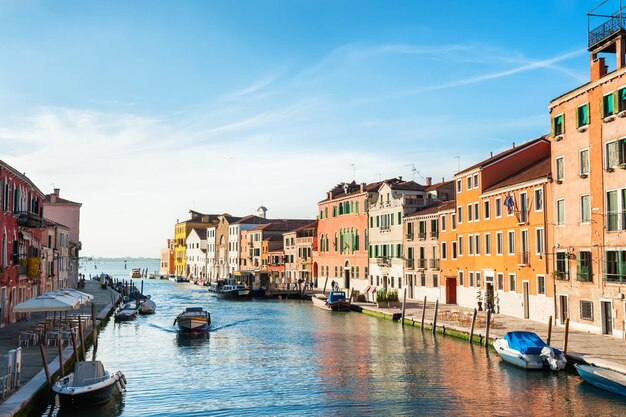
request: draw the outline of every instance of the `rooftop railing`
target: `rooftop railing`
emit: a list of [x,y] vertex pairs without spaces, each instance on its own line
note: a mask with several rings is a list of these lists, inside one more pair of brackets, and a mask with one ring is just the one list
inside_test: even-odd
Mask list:
[[593,29],[588,32],[588,47],[590,48],[608,38],[612,35],[622,30],[626,29],[626,17],[622,14],[617,15],[609,17],[609,19],[602,24]]

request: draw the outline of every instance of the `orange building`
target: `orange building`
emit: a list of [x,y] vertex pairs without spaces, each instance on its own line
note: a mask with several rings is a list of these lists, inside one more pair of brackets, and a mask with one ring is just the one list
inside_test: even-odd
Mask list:
[[354,182],[348,183],[340,183],[327,193],[326,198],[318,203],[319,212],[317,232],[318,252],[313,254],[313,269],[318,271],[317,287],[322,289],[326,282],[329,289],[333,279],[341,287],[363,292],[368,284],[368,242],[367,185]]
[[518,317],[542,321],[554,314],[554,289],[546,254],[547,213],[545,201],[550,201],[551,180],[550,167],[550,143],[543,137],[512,148],[489,158],[456,174],[456,213],[443,215],[439,223],[446,224],[446,230],[440,229],[442,253],[441,267],[447,300],[455,299],[459,305],[470,307],[492,307],[496,312]]
[[[559,321],[563,323],[569,316],[572,327],[622,338],[626,336],[626,242],[624,235],[626,228],[626,30],[619,11],[596,28],[591,28],[588,34],[588,49],[590,53],[590,81],[550,102],[552,162],[556,183],[554,187],[554,224],[556,283]],[[615,57],[615,65],[610,62],[610,67],[601,55]]]

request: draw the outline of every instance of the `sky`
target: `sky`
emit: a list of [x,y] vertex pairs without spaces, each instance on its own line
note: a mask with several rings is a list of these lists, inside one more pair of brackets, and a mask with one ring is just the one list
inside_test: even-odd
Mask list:
[[[423,183],[423,176],[449,180],[455,172],[512,146],[549,133],[548,101],[590,80],[587,46],[587,12],[600,2],[596,0],[455,1],[399,0],[351,0],[109,1],[105,2],[0,0],[0,158],[31,178],[45,194],[59,187],[63,198],[81,202],[81,238],[84,256],[159,256],[177,221],[189,219],[189,209],[207,213],[253,214],[260,205],[267,206],[270,218],[316,218],[317,204],[334,185],[343,181],[369,182],[400,176]],[[619,8],[617,0],[609,0],[602,11],[611,13]]]

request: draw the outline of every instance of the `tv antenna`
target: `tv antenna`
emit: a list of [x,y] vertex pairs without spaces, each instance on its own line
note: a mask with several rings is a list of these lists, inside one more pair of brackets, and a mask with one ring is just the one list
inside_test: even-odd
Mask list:
[[415,165],[411,163],[404,166],[411,167],[413,182],[415,179],[415,174],[417,173],[425,182],[428,181],[424,177],[420,172],[420,171],[416,169]]
[[353,173],[353,181],[355,181],[355,177],[356,165],[353,163],[349,165],[352,167]]
[[455,159],[457,159],[458,165],[457,173],[460,172],[460,158],[462,157],[458,156],[454,156]]

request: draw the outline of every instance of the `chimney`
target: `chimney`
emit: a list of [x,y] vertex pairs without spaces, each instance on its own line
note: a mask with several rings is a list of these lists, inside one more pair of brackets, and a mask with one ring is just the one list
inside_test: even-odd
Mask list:
[[595,54],[591,54],[591,69],[590,78],[592,82],[598,80],[607,74],[608,68],[605,62],[605,58],[594,57]]
[[426,186],[428,186],[432,185],[432,177],[426,177]]
[[59,197],[60,191],[60,189],[58,188],[54,188],[54,195],[57,197]]

